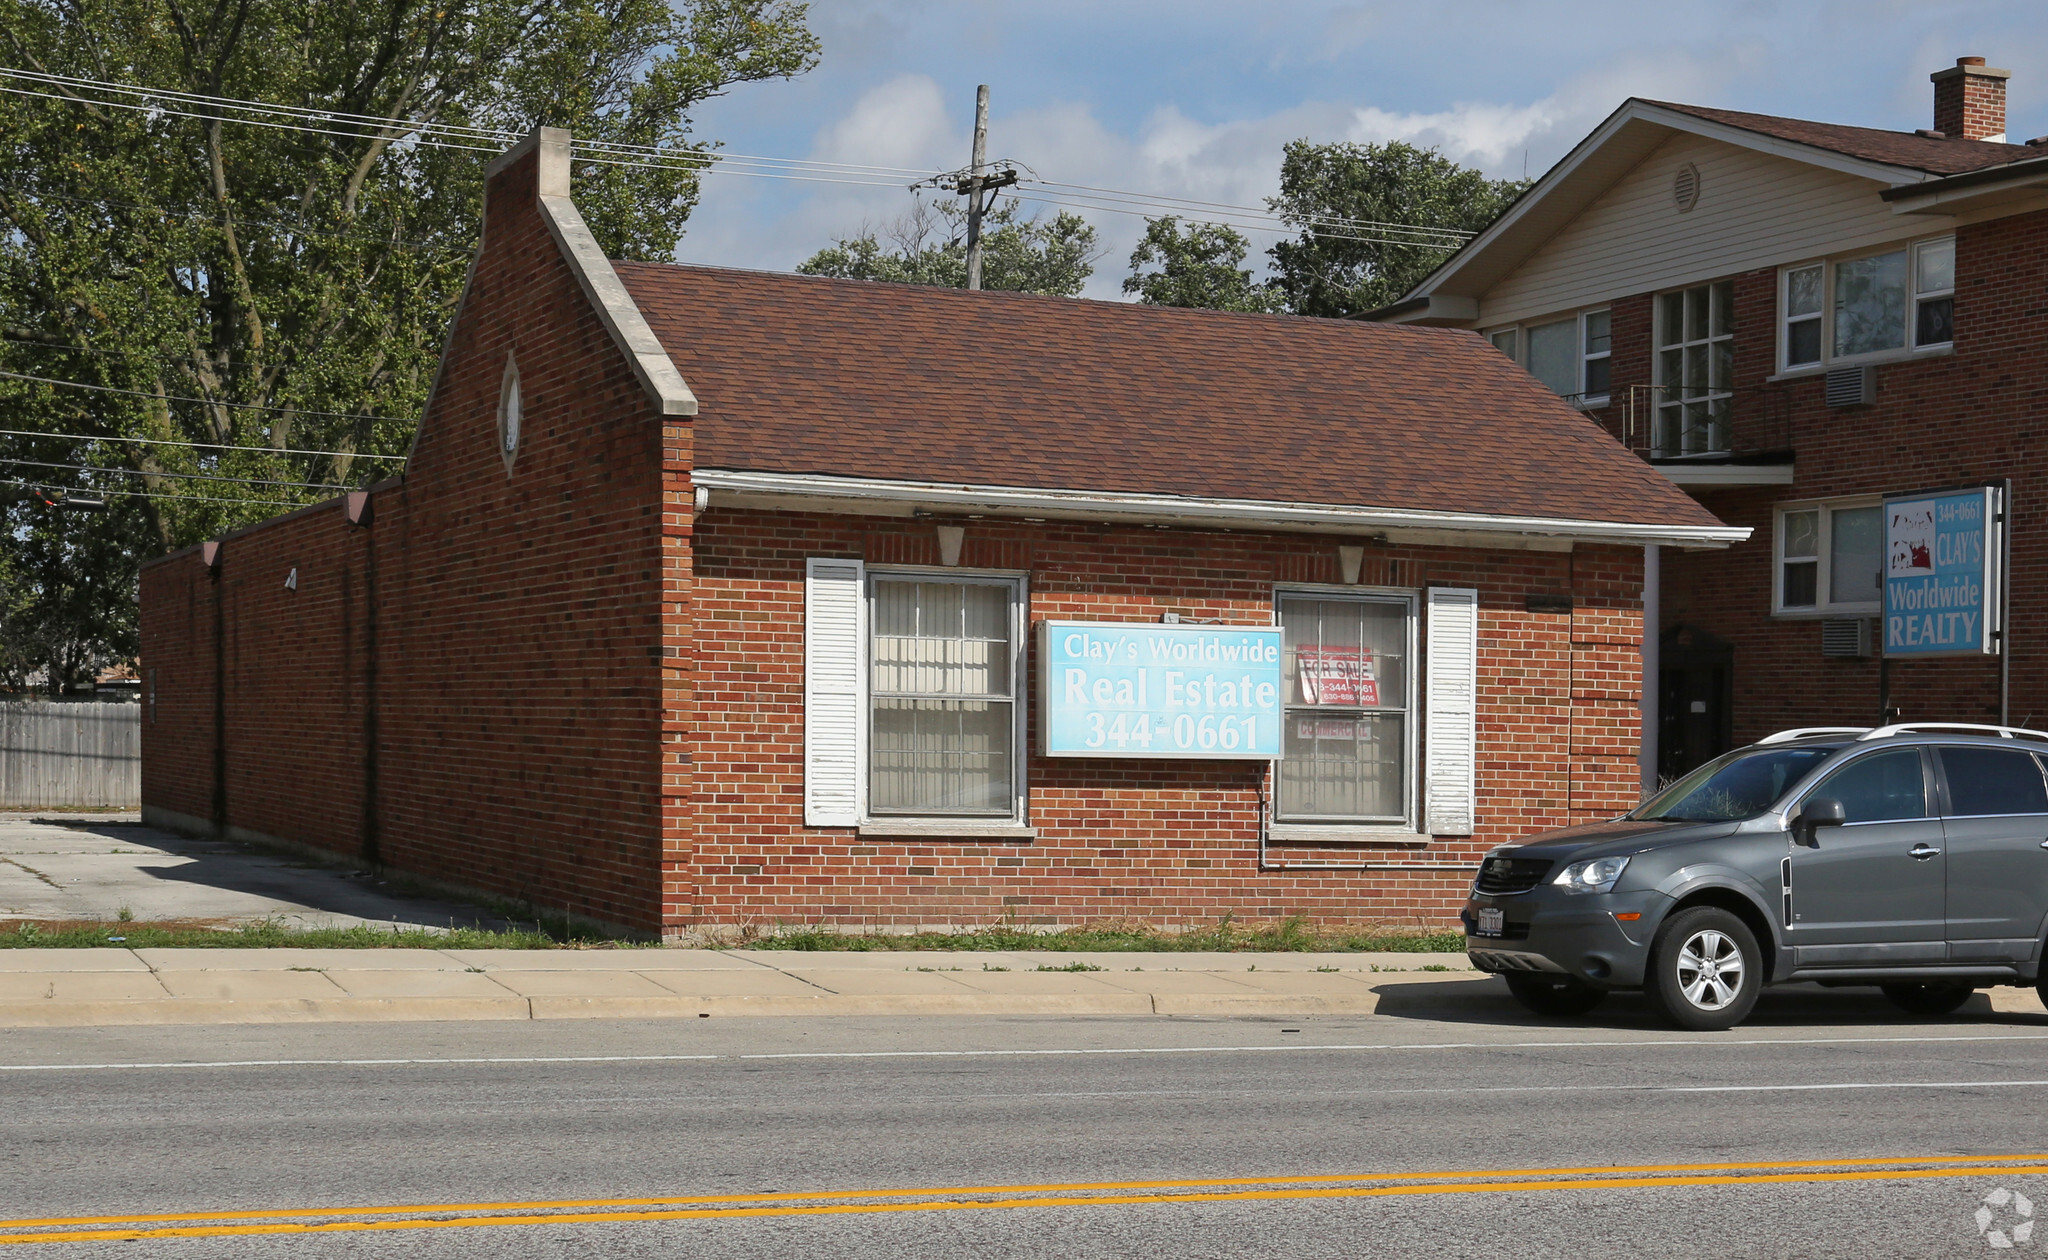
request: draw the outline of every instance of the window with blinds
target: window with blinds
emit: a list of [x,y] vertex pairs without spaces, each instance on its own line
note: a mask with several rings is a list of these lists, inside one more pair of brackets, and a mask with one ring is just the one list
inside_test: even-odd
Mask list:
[[878,574],[870,577],[870,717],[867,810],[872,815],[1019,817],[1021,812],[1022,742],[1018,732],[1019,616],[1021,593],[1016,579]]
[[1290,821],[1407,822],[1411,816],[1413,601],[1406,597],[1282,592],[1278,600],[1283,639],[1283,689],[1286,697],[1278,778],[1278,819]]

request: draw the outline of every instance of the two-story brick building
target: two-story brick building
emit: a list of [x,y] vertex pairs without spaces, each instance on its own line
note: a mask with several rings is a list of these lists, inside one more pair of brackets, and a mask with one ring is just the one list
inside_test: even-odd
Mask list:
[[[2048,449],[2040,441],[2048,400],[2048,141],[2007,142],[2004,72],[1967,57],[1934,75],[1933,127],[1896,132],[1636,99],[1626,102],[1488,229],[1402,301],[1373,319],[1475,329],[1726,521],[1752,528],[1750,540],[1722,552],[1663,552],[1650,577],[1662,684],[1649,699],[1665,774],[1776,729],[1821,723],[1872,723],[1886,709],[1913,719],[1984,722],[2048,720]],[[2010,609],[2001,650],[1968,659],[1890,660],[1882,653],[1883,496],[2009,481]]]
[[1644,547],[1725,545],[1743,538],[1469,333],[606,261],[571,202],[569,137],[544,130],[498,161],[487,184],[484,238],[404,477],[164,558],[142,574],[144,816],[162,825],[297,842],[646,932],[769,926],[1269,920],[1299,913],[1328,923],[1451,923],[1480,852],[1533,831],[1613,814],[1635,802]]

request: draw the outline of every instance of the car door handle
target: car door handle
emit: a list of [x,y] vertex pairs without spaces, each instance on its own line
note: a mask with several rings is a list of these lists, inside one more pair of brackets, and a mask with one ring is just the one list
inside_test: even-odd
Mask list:
[[2039,846],[2043,849],[2048,849],[2048,839],[2044,839]]
[[1942,853],[1942,849],[1922,843],[1915,846],[1909,853],[1914,859],[1923,861]]

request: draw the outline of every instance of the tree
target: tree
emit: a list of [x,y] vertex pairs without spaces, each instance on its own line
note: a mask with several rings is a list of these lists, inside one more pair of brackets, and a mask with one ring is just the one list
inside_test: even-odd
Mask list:
[[1191,223],[1184,233],[1178,218],[1148,219],[1146,233],[1130,257],[1131,275],[1122,282],[1123,293],[1136,295],[1143,304],[1247,312],[1270,312],[1282,309],[1282,296],[1271,287],[1253,282],[1251,270],[1241,267],[1249,248],[1248,240],[1227,225]]
[[1530,185],[1524,180],[1490,180],[1479,171],[1459,166],[1436,151],[1394,141],[1383,144],[1314,144],[1304,139],[1290,142],[1283,152],[1280,195],[1267,204],[1301,234],[1297,239],[1278,243],[1269,250],[1275,283],[1285,295],[1288,310],[1300,315],[1345,316],[1397,301],[1451,255],[1458,241],[1485,228]]
[[[14,67],[99,81],[333,112],[321,122],[14,77],[0,103],[0,372],[0,429],[83,434],[102,440],[0,439],[0,481],[123,489],[164,497],[119,498],[89,525],[112,540],[83,545],[83,514],[52,512],[31,495],[8,504],[2,527],[13,542],[64,533],[52,550],[132,601],[132,573],[139,560],[399,470],[478,236],[482,169],[500,145],[423,129],[450,125],[519,134],[540,123],[569,127],[580,140],[658,146],[707,156],[652,168],[577,161],[577,203],[614,257],[671,258],[713,150],[691,136],[690,111],[739,83],[797,76],[815,64],[819,48],[798,0],[389,0],[373,8],[338,0],[52,0],[0,0],[0,50]],[[31,610],[6,624],[34,626],[61,614],[59,570],[35,563],[0,576]],[[270,448],[240,451],[105,440],[124,438]],[[282,484],[180,480],[174,473],[247,478]],[[22,375],[102,387],[103,393],[18,379]],[[133,643],[115,618],[98,641]],[[53,679],[74,669],[41,648],[42,652]],[[397,119],[390,125],[347,123],[340,115]]]
[[[863,224],[858,234],[817,253],[796,268],[802,274],[958,288],[966,286],[966,217],[963,208],[944,202],[934,207],[920,198],[906,215],[879,229]],[[1076,296],[1084,287],[1100,254],[1095,229],[1077,215],[1062,211],[1051,219],[1018,218],[1014,201],[988,212],[983,219],[983,285],[985,289]]]

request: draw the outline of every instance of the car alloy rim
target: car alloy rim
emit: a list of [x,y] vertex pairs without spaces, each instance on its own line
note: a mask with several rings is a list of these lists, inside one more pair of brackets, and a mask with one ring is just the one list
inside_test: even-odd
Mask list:
[[1709,929],[1694,933],[1679,950],[1677,961],[1677,972],[1680,988],[1690,1003],[1703,1010],[1718,1010],[1732,1004],[1741,988],[1744,972],[1744,961],[1738,945],[1723,933]]

